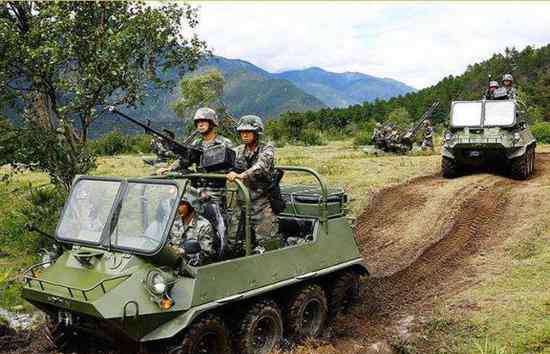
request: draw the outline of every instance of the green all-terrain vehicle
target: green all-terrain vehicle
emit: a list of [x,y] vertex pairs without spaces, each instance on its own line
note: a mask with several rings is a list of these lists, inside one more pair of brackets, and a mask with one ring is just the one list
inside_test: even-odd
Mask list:
[[[190,266],[167,241],[179,199],[203,193],[192,180],[224,179],[223,175],[197,174],[174,177],[128,179],[81,176],[76,178],[57,227],[55,237],[61,250],[57,255],[28,269],[24,275],[23,297],[48,315],[47,337],[60,348],[75,350],[89,337],[96,341],[107,341],[126,352],[149,352],[190,354],[205,353],[269,353],[283,336],[315,336],[320,334],[327,319],[358,295],[360,276],[369,275],[359,251],[346,212],[347,196],[340,190],[329,190],[316,171],[298,167],[280,167],[286,171],[309,173],[319,184],[315,186],[282,186],[283,197],[287,202],[286,209],[278,215],[281,247],[259,254],[253,254],[253,237],[250,227],[250,202],[248,190],[241,182],[224,187],[227,198],[225,214],[230,212],[244,201],[244,230],[242,255],[197,267]],[[185,246],[186,253],[196,252],[196,242]],[[241,203],[230,202],[238,195]]]
[[450,116],[450,129],[444,134],[444,144],[442,150],[442,173],[445,178],[452,178],[460,175],[464,168],[468,166],[485,166],[491,164],[500,167],[504,167],[513,178],[520,179],[526,179],[533,174],[535,166],[535,154],[536,140],[528,128],[527,122],[517,109],[517,104],[515,100],[484,100],[480,101],[458,101],[452,102]]

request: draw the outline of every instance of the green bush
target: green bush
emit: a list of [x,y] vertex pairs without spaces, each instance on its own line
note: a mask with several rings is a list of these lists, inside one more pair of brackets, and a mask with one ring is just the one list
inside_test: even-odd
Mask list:
[[308,128],[303,131],[300,140],[307,146],[322,145],[326,145],[326,141],[323,135],[320,131],[316,129]]
[[538,143],[543,143],[547,144],[550,143],[550,123],[546,122],[535,123],[531,128],[531,130],[536,139]]
[[357,133],[354,138],[354,146],[368,145],[373,143],[372,140],[372,136],[376,123],[376,121],[372,120],[368,120],[367,122],[361,125]]
[[357,146],[369,145],[372,144],[372,131],[364,130],[360,130],[355,136],[353,142],[354,145]]
[[147,153],[151,151],[149,146],[151,137],[145,134],[141,134],[128,136],[121,133],[116,130],[90,142],[91,150],[97,155],[108,156],[131,153]]

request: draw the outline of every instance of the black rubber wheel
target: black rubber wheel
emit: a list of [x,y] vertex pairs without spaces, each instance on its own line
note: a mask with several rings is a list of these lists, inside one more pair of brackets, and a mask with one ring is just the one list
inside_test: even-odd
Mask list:
[[78,335],[75,331],[68,327],[63,324],[53,320],[49,319],[44,325],[42,329],[45,337],[48,342],[56,349],[61,352],[79,352],[80,350],[78,343]]
[[443,177],[448,178],[453,178],[457,177],[459,173],[459,169],[455,160],[450,158],[444,157],[442,157],[441,165]]
[[334,316],[339,312],[347,309],[355,302],[359,300],[360,294],[360,282],[359,275],[352,271],[347,271],[337,275],[329,286],[331,289],[329,293],[329,300],[328,302],[330,314]]
[[510,174],[512,178],[519,180],[526,180],[529,176],[530,166],[532,165],[531,158],[531,150],[529,147],[522,156],[515,158],[510,161]]
[[262,300],[253,304],[248,310],[242,319],[239,325],[239,334],[237,340],[237,348],[239,353],[246,354],[266,354],[271,352],[279,345],[283,332],[283,324],[281,312],[277,304],[271,300]]
[[186,331],[184,335],[181,347],[173,353],[182,354],[230,354],[231,352],[229,333],[223,321],[218,317],[214,315],[206,315],[191,325]]
[[321,335],[327,318],[328,307],[327,300],[324,290],[318,285],[314,284],[310,284],[303,287],[295,292],[288,304],[287,320],[289,333],[294,336],[299,337],[317,337]]
[[532,149],[532,154],[531,163],[532,163],[530,176],[532,176],[533,175],[535,171],[536,159],[536,151],[534,146]]

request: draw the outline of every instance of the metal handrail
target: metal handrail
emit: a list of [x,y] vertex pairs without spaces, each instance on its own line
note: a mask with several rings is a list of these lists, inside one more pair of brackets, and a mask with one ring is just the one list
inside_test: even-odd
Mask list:
[[320,186],[321,192],[321,199],[319,204],[321,207],[319,220],[325,225],[325,229],[328,233],[328,201],[327,203],[328,195],[328,188],[326,184],[320,175],[314,170],[310,168],[305,167],[293,166],[277,166],[277,168],[287,171],[302,172],[310,174],[317,180]]
[[[42,291],[45,291],[44,284],[54,286],[61,287],[67,289],[69,294],[71,298],[75,297],[73,291],[80,292],[86,301],[88,301],[88,297],[86,293],[90,292],[100,287],[105,295],[106,289],[104,284],[106,282],[123,278],[127,278],[131,276],[131,274],[126,274],[120,275],[102,280],[90,287],[85,289],[70,286],[57,282],[45,280],[38,278],[34,272],[36,268],[53,262],[54,261],[47,261],[36,264],[25,270],[23,274],[24,280],[27,286],[32,288],[32,282],[35,281],[39,284]],[[28,275],[29,271],[33,275],[31,276]]]

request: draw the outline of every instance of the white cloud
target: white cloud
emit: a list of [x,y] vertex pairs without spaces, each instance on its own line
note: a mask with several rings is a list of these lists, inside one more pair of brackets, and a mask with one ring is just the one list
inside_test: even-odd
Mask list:
[[486,2],[411,3],[334,2],[192,2],[201,7],[200,16],[199,35],[206,40],[216,55],[247,60],[269,71],[278,71],[316,66],[336,72],[357,71],[377,76],[394,78],[419,88],[428,86],[450,74],[456,75],[462,73],[469,64],[486,59],[496,52],[502,52],[507,46],[521,49],[527,45],[543,45],[550,42],[550,2]]

